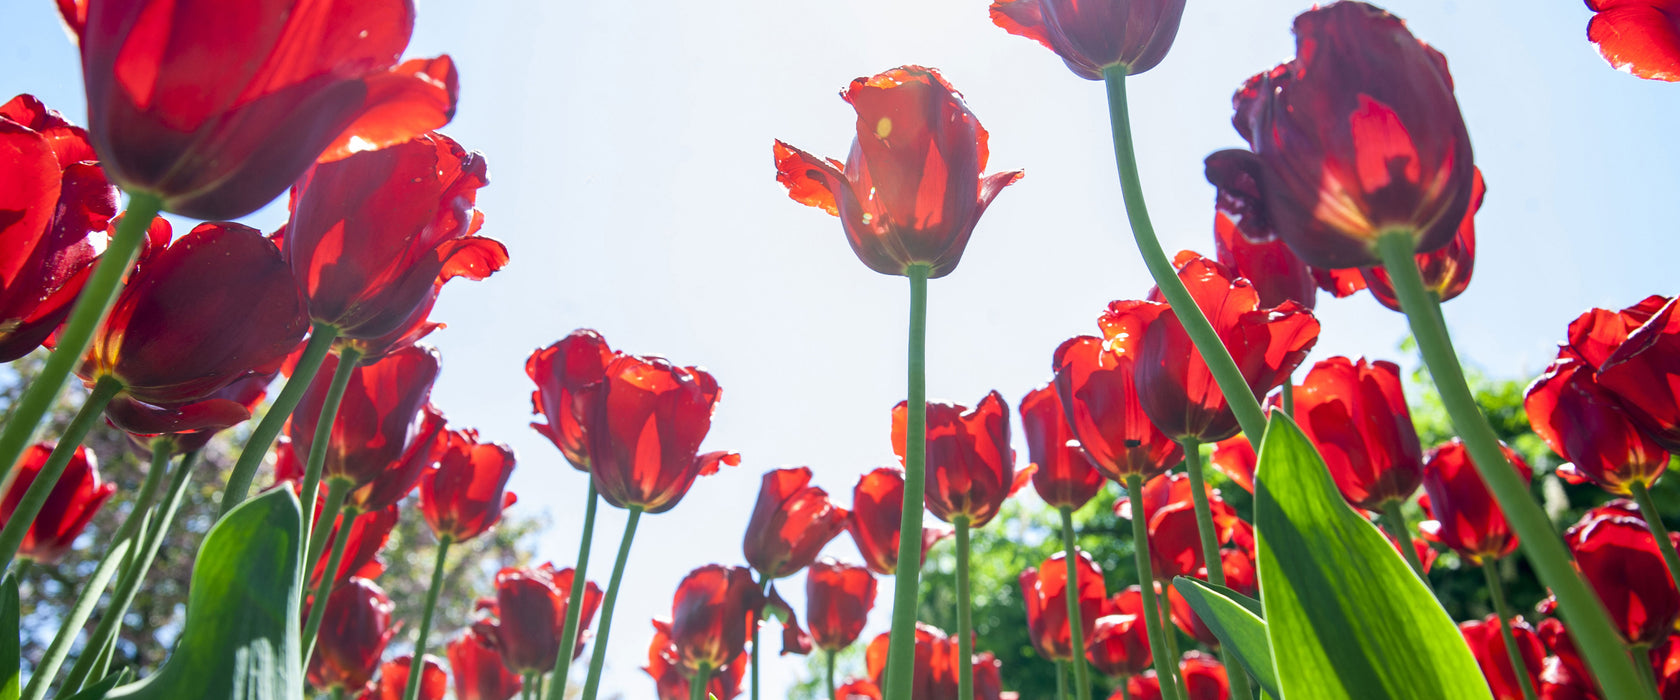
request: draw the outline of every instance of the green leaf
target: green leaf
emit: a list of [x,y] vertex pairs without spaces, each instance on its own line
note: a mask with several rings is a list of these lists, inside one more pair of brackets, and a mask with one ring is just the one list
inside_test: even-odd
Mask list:
[[105,700],[114,687],[128,680],[132,674],[129,669],[124,668],[86,687],[79,692],[63,700]]
[[301,512],[297,499],[286,489],[276,489],[240,504],[213,526],[199,549],[193,570],[184,629],[175,651],[157,673],[138,682],[115,689],[106,697],[139,700],[291,700],[303,696],[300,644],[300,598],[298,565]]
[[20,684],[19,585],[15,573],[9,572],[0,581],[0,700],[17,700],[20,696]]
[[1265,622],[1260,616],[1260,603],[1231,589],[1190,578],[1180,576],[1174,579],[1173,585],[1190,605],[1198,617],[1219,639],[1223,648],[1231,651],[1270,697],[1281,696],[1277,680]]
[[1274,411],[1260,451],[1255,490],[1257,560],[1268,635],[1282,696],[1290,700],[1455,698],[1468,700],[1491,698],[1487,683],[1456,626],[1427,588],[1376,528],[1347,505],[1311,443],[1289,417]]

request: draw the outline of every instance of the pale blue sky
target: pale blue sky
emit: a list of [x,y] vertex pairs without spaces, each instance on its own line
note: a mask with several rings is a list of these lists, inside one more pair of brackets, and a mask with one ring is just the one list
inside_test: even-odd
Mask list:
[[[455,422],[517,447],[519,508],[552,516],[537,555],[570,566],[575,555],[584,479],[531,429],[524,357],[578,326],[596,327],[617,348],[709,367],[725,389],[707,447],[743,452],[743,465],[701,480],[675,511],[643,519],[612,636],[606,689],[634,699],[653,696],[641,671],[654,615],[668,614],[671,593],[684,572],[708,562],[740,563],[740,540],[763,470],[805,464],[846,505],[857,474],[894,459],[888,437],[891,406],[902,398],[907,284],[866,270],[846,247],[837,219],[789,200],[775,181],[769,148],[776,137],[821,155],[844,156],[855,116],[835,95],[850,79],[909,62],[941,68],[991,133],[992,169],[1027,169],[984,216],[957,272],[930,285],[929,395],[971,404],[993,387],[1014,403],[1048,376],[1051,351],[1066,337],[1094,331],[1094,317],[1110,299],[1141,296],[1151,284],[1124,226],[1101,85],[1074,77],[1050,51],[992,26],[983,0],[735,0],[729,3],[526,3],[423,0],[410,55],[453,54],[463,77],[460,111],[447,133],[488,156],[493,184],[479,194],[488,234],[508,244],[512,263],[486,283],[452,282],[434,313],[451,327],[432,336],[446,363],[433,397]],[[1621,306],[1652,293],[1674,294],[1674,183],[1680,170],[1675,124],[1680,86],[1638,80],[1609,69],[1584,38],[1589,12],[1578,2],[1403,0],[1385,5],[1448,57],[1489,195],[1480,214],[1476,281],[1445,310],[1465,360],[1496,376],[1531,377],[1545,366],[1568,320],[1590,306]],[[1242,143],[1230,126],[1230,94],[1243,79],[1293,55],[1290,21],[1308,2],[1191,0],[1175,47],[1159,67],[1130,81],[1145,192],[1166,247],[1210,250],[1212,190],[1201,176],[1209,152]],[[27,90],[84,124],[78,62],[47,0],[5,0],[9,40],[0,50],[0,99]],[[1325,333],[1311,361],[1337,353],[1395,358],[1403,320],[1364,295],[1319,305]],[[591,572],[606,577],[624,518],[611,507],[602,509]],[[775,697],[804,665],[788,660],[766,664],[768,697]],[[882,581],[882,600],[866,638],[886,625],[890,581]],[[249,219],[269,231],[284,218],[283,204]],[[856,558],[844,537],[828,552]],[[802,607],[802,578],[785,585]]]

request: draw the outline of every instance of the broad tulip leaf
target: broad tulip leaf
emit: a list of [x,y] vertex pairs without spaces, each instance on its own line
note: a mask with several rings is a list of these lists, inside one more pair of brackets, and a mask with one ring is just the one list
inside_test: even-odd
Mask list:
[[1223,649],[1230,650],[1267,695],[1277,698],[1280,694],[1265,622],[1258,614],[1260,606],[1258,602],[1226,587],[1211,584],[1195,579],[1180,576],[1174,579],[1173,586],[1190,605],[1198,617],[1219,639]]
[[301,512],[297,498],[288,490],[276,489],[238,505],[211,528],[198,552],[193,569],[184,629],[174,653],[156,673],[142,680],[113,690],[106,698],[141,700],[291,700],[302,697],[299,572],[298,567]]
[[1281,693],[1286,700],[1409,700],[1417,698],[1491,699],[1487,683],[1455,624],[1423,583],[1379,531],[1344,501],[1313,445],[1289,417],[1274,411],[1261,446],[1255,483],[1257,560],[1266,625]]
[[15,573],[7,573],[0,581],[0,700],[17,700],[20,696],[20,685],[19,586]]
[[133,675],[129,669],[123,668],[92,684],[85,687],[79,692],[63,700],[104,700],[112,691],[115,686],[125,682]]

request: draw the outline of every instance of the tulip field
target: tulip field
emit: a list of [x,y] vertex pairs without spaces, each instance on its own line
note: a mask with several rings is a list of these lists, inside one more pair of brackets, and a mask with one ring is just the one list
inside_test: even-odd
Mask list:
[[[926,44],[931,55],[854,68],[835,86],[799,70],[872,50],[867,28],[851,47],[764,28],[737,7],[644,8],[610,20],[566,18],[560,44],[627,46],[631,19],[658,35],[701,10],[780,46],[750,74],[718,67],[749,45],[695,31],[682,60],[593,58],[580,88],[515,39],[484,53],[452,47],[483,27],[442,22],[410,0],[31,0],[61,20],[77,63],[19,48],[0,115],[0,700],[481,700],[817,698],[832,700],[1670,700],[1680,691],[1680,498],[1666,470],[1680,449],[1680,304],[1670,276],[1593,268],[1601,258],[1671,268],[1672,226],[1660,194],[1645,198],[1656,231],[1593,230],[1579,257],[1540,244],[1572,209],[1515,185],[1543,178],[1619,221],[1626,191],[1668,193],[1667,134],[1505,141],[1482,92],[1545,77],[1520,44],[1487,39],[1463,62],[1406,13],[1357,1],[1206,11],[1178,0],[926,0],[953,24],[872,18],[880,45]],[[1567,42],[1542,34],[1539,52],[1576,51],[1591,68],[1552,86],[1607,83],[1671,108],[1680,74],[1680,4],[1666,0],[1587,0]],[[1538,365],[1509,380],[1468,359],[1497,325],[1442,306],[1477,293],[1543,331]],[[981,359],[1029,345],[1038,379],[938,398],[958,372],[948,344]],[[1164,168],[1160,146],[1187,137],[1190,105],[1218,104],[1219,146]],[[826,258],[791,259],[742,243],[753,229],[821,230]],[[1015,78],[1012,95],[933,62],[954,43]],[[671,207],[676,189],[715,196],[673,232],[618,225]],[[1292,52],[1248,66],[1212,32],[1264,34]],[[1240,81],[1154,83],[1186,51]],[[1534,119],[1616,104],[1533,87]],[[767,323],[773,341],[695,312],[701,299]],[[1093,130],[1082,146],[1042,160],[1010,132],[1036,130],[1034,144]],[[480,108],[513,83],[563,109]],[[557,145],[600,156],[491,172]],[[1562,260],[1499,288],[1512,275],[1497,256]],[[759,83],[809,117],[801,124],[750,98]],[[751,153],[745,182],[698,141]],[[713,105],[750,135],[750,149],[709,127]],[[460,346],[525,346],[488,369]],[[527,62],[512,77],[474,72],[482,56]],[[1627,172],[1601,179],[1569,159],[1609,158]],[[1179,189],[1206,187],[1185,235]],[[1026,106],[1075,84],[1086,92],[1041,112]],[[1103,178],[1070,184],[1060,169],[1090,161]],[[835,464],[856,444],[872,445],[882,462]],[[1072,237],[1067,220],[1098,227],[1105,248]],[[852,314],[889,318],[892,331],[858,332]],[[1396,348],[1366,337],[1382,322],[1406,336]],[[624,115],[616,100],[658,98],[662,107]],[[1567,309],[1533,309],[1562,289],[1578,289]],[[1006,212],[1012,201],[1051,202],[1057,213]],[[708,338],[666,356],[663,336]],[[1027,247],[1061,264],[1031,275]],[[852,431],[856,396],[879,402]],[[814,424],[845,426],[838,438],[812,440]],[[788,16],[869,10],[779,7]],[[535,27],[564,8],[528,8]],[[1511,210],[1542,230],[1511,230]],[[1058,186],[1027,194],[1041,171]]]

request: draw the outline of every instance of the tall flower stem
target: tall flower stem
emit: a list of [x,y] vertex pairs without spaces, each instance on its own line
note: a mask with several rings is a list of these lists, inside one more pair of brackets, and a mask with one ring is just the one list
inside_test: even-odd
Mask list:
[[839,650],[828,650],[826,656],[827,656],[826,677],[826,700],[835,700],[836,690],[835,682],[836,658]]
[[[123,281],[146,237],[146,231],[163,203],[157,197],[147,194],[131,194],[127,208],[112,237],[80,292],[71,312],[58,332],[56,343],[41,370],[25,389],[0,432],[0,493],[7,491],[15,477],[14,467],[24,450],[33,440],[37,427],[60,394],[70,374],[89,347],[94,333],[105,318],[123,286]],[[56,476],[46,484],[49,491],[56,482]],[[4,561],[10,563],[9,552]]]
[[1132,700],[1132,696],[1129,689],[1129,677],[1120,679],[1118,686],[1119,696],[1121,700]]
[[1294,409],[1294,402],[1293,391],[1294,385],[1292,376],[1287,376],[1281,387],[1281,401],[1282,409],[1285,414],[1293,418],[1295,414]]
[[925,482],[926,425],[925,359],[928,265],[916,264],[906,270],[910,285],[910,312],[907,367],[908,371],[904,501],[900,527],[888,661],[884,670],[887,687],[884,693],[885,700],[912,700],[916,617],[919,604],[919,578]]
[[1384,504],[1379,519],[1381,525],[1395,541],[1397,548],[1408,564],[1428,589],[1433,590],[1414,545],[1410,527],[1405,517],[1399,500],[1390,500]]
[[[340,479],[331,479],[329,483],[327,506],[320,517],[328,524],[342,512],[342,520],[338,525],[327,564],[313,594],[309,615],[304,627],[302,640],[305,651],[302,657],[302,668],[307,669],[315,646],[316,638],[323,620],[328,600],[336,582],[349,539],[350,529],[360,512],[354,508],[342,509],[345,493],[349,491],[350,482]],[[303,581],[307,582],[319,554],[305,559],[301,568]],[[317,537],[318,540],[324,541],[325,537]]]
[[1511,627],[1512,614],[1504,595],[1502,584],[1494,567],[1496,560],[1488,560],[1481,566],[1492,601],[1499,620],[1499,626],[1505,648],[1514,673],[1520,685],[1525,700],[1536,700],[1537,696],[1526,664],[1516,644]]
[[32,675],[21,696],[25,700],[43,700],[51,682],[56,676],[74,641],[91,615],[105,588],[115,574],[125,555],[132,547],[133,543],[129,541],[117,541],[100,563],[91,577],[84,582],[84,587],[56,634],[42,659],[34,666]]
[[706,688],[709,682],[711,674],[711,670],[709,666],[702,665],[698,673],[691,679],[689,684],[690,690],[690,700],[706,700],[707,697]]
[[1662,671],[1653,664],[1639,663],[1650,658],[1651,644],[1633,644],[1627,646],[1628,656],[1635,661],[1635,666],[1643,666],[1646,672],[1640,673],[1640,684],[1646,691],[1646,695],[1653,697],[1660,697],[1660,680],[1659,675]]
[[1645,484],[1635,480],[1630,485],[1630,491],[1654,537],[1657,547],[1661,553],[1673,581],[1680,585],[1680,558],[1677,554],[1666,527],[1662,521],[1661,515]]
[[[1204,467],[1200,450],[1201,444],[1196,438],[1186,438],[1181,441],[1185,457],[1185,463],[1191,487],[1192,499],[1197,522],[1199,538],[1209,582],[1220,587],[1226,585],[1223,563],[1211,514],[1211,507],[1205,486]],[[1230,650],[1221,646],[1219,653],[1223,666],[1231,671],[1228,675],[1233,697],[1246,699],[1252,697],[1247,675]],[[1286,383],[1285,392],[1290,391]]]
[[958,698],[973,698],[973,678],[972,601],[969,581],[970,525],[968,516],[957,516],[953,522],[956,532],[956,598],[958,605]]
[[[1146,629],[1151,649],[1164,651],[1168,649],[1162,616],[1156,598],[1148,537],[1148,528],[1142,506],[1143,478],[1138,474],[1131,474],[1126,477],[1126,488],[1132,504],[1132,521],[1135,561],[1140,584]],[[1162,697],[1168,700],[1180,700],[1182,696],[1179,691],[1180,679],[1175,656],[1169,656],[1163,660],[1163,654],[1154,654]]]
[[1067,568],[1064,588],[1070,633],[1070,643],[1072,674],[1075,684],[1075,697],[1079,700],[1090,700],[1090,682],[1084,654],[1085,645],[1079,594],[1080,588],[1077,565],[1078,553],[1073,518],[1073,507],[1063,505],[1060,509],[1062,525],[1065,562]]
[[1153,279],[1204,360],[1250,443],[1258,450],[1265,426],[1265,417],[1260,406],[1231,356],[1181,280],[1162,248],[1154,231],[1143,196],[1129,120],[1125,82],[1127,68],[1121,64],[1104,69],[1115,155],[1124,202],[1135,242]]
[[338,329],[333,326],[317,323],[312,329],[308,340],[289,378],[247,440],[224,489],[218,518],[223,517],[234,507],[245,500],[256,473],[279,433],[317,374],[339,333]]
[[586,586],[586,575],[592,543],[592,536],[599,499],[592,478],[590,478],[587,493],[587,498],[582,535],[567,604],[566,618],[563,627],[561,643],[554,666],[553,678],[548,689],[547,700],[563,700],[568,675],[579,632],[583,596]]
[[598,626],[588,674],[582,696],[583,700],[595,700],[598,694],[615,604],[637,525],[642,514],[641,507],[631,507],[612,574],[601,607],[601,618]]
[[[750,663],[751,667],[750,696],[752,700],[760,700],[760,628],[764,616],[762,605],[759,610],[754,613],[751,629],[751,652]],[[760,585],[761,600],[767,596],[773,580],[766,574],[761,574],[762,578]]]
[[1057,700],[1069,700],[1067,690],[1067,662],[1058,661],[1054,663],[1056,667],[1057,691]]
[[25,536],[88,432],[99,420],[105,407],[122,388],[121,382],[107,374],[97,381],[92,391],[57,442],[47,460],[35,477],[0,532],[0,570],[10,566]]
[[[342,349],[339,354],[339,361],[325,396],[312,439],[299,496],[306,509],[312,508],[315,501],[338,410],[350,379],[361,357],[361,352],[354,347]],[[319,556],[322,549],[320,545],[313,541],[313,519],[306,516],[303,520],[303,549],[312,554],[305,562],[312,562]],[[336,517],[336,507],[331,514],[323,513],[323,517]]]
[[1523,551],[1543,583],[1554,592],[1560,612],[1575,639],[1577,646],[1608,698],[1631,698],[1650,697],[1636,679],[1635,665],[1621,651],[1620,642],[1604,608],[1573,567],[1571,559],[1546,514],[1533,499],[1527,487],[1500,450],[1498,439],[1471,394],[1442,318],[1437,298],[1424,288],[1415,260],[1411,234],[1399,231],[1379,238],[1378,249],[1420,350],[1454,426],[1469,451],[1471,459],[1520,540]]
[[404,696],[405,700],[416,700],[420,689],[422,673],[425,667],[424,658],[426,651],[427,640],[443,582],[448,551],[453,540],[445,534],[439,538],[435,563],[427,594],[411,660],[408,678]]

